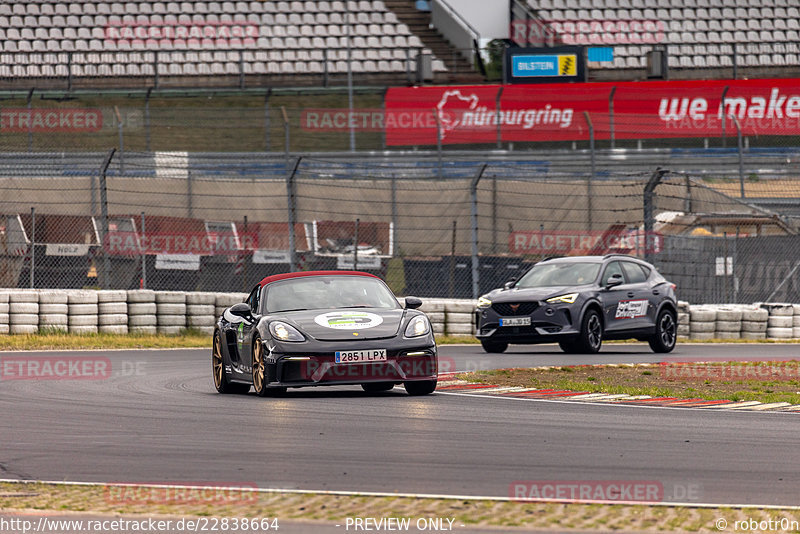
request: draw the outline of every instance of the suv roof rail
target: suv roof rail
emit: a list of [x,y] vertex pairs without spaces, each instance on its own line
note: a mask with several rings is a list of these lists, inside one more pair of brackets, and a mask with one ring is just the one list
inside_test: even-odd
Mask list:
[[556,259],[564,258],[566,256],[550,256],[540,260],[540,262],[544,262]]
[[629,255],[631,254],[619,253],[610,253],[604,255],[604,259],[617,256],[625,257],[630,258],[634,258],[636,257]]

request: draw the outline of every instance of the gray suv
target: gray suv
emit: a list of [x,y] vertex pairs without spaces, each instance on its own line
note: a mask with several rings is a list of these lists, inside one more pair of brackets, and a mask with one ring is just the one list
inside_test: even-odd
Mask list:
[[658,273],[652,265],[635,257],[619,254],[553,258],[538,262],[522,276],[479,298],[476,313],[477,336],[486,352],[501,353],[511,344],[557,343],[566,353],[597,353],[605,339],[636,339],[648,342],[654,352],[665,353],[674,350],[677,334],[677,305],[675,286]]

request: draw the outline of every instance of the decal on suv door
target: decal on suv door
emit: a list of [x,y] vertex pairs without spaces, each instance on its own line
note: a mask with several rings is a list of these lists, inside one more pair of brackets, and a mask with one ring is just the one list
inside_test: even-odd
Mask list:
[[633,318],[645,316],[647,314],[648,304],[648,300],[644,299],[645,300],[631,300],[619,301],[617,307],[615,317],[617,319]]

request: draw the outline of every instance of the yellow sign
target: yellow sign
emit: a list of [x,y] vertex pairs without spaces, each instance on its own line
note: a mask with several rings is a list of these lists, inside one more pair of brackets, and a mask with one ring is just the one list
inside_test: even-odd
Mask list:
[[574,54],[564,55],[559,54],[558,57],[558,69],[559,75],[564,76],[577,76],[577,58]]

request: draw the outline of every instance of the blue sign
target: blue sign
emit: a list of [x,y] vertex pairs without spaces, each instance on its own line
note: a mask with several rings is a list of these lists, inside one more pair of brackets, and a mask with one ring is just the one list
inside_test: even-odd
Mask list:
[[519,55],[517,56],[512,56],[512,76],[517,77],[544,76],[559,76],[558,63],[558,55]]

